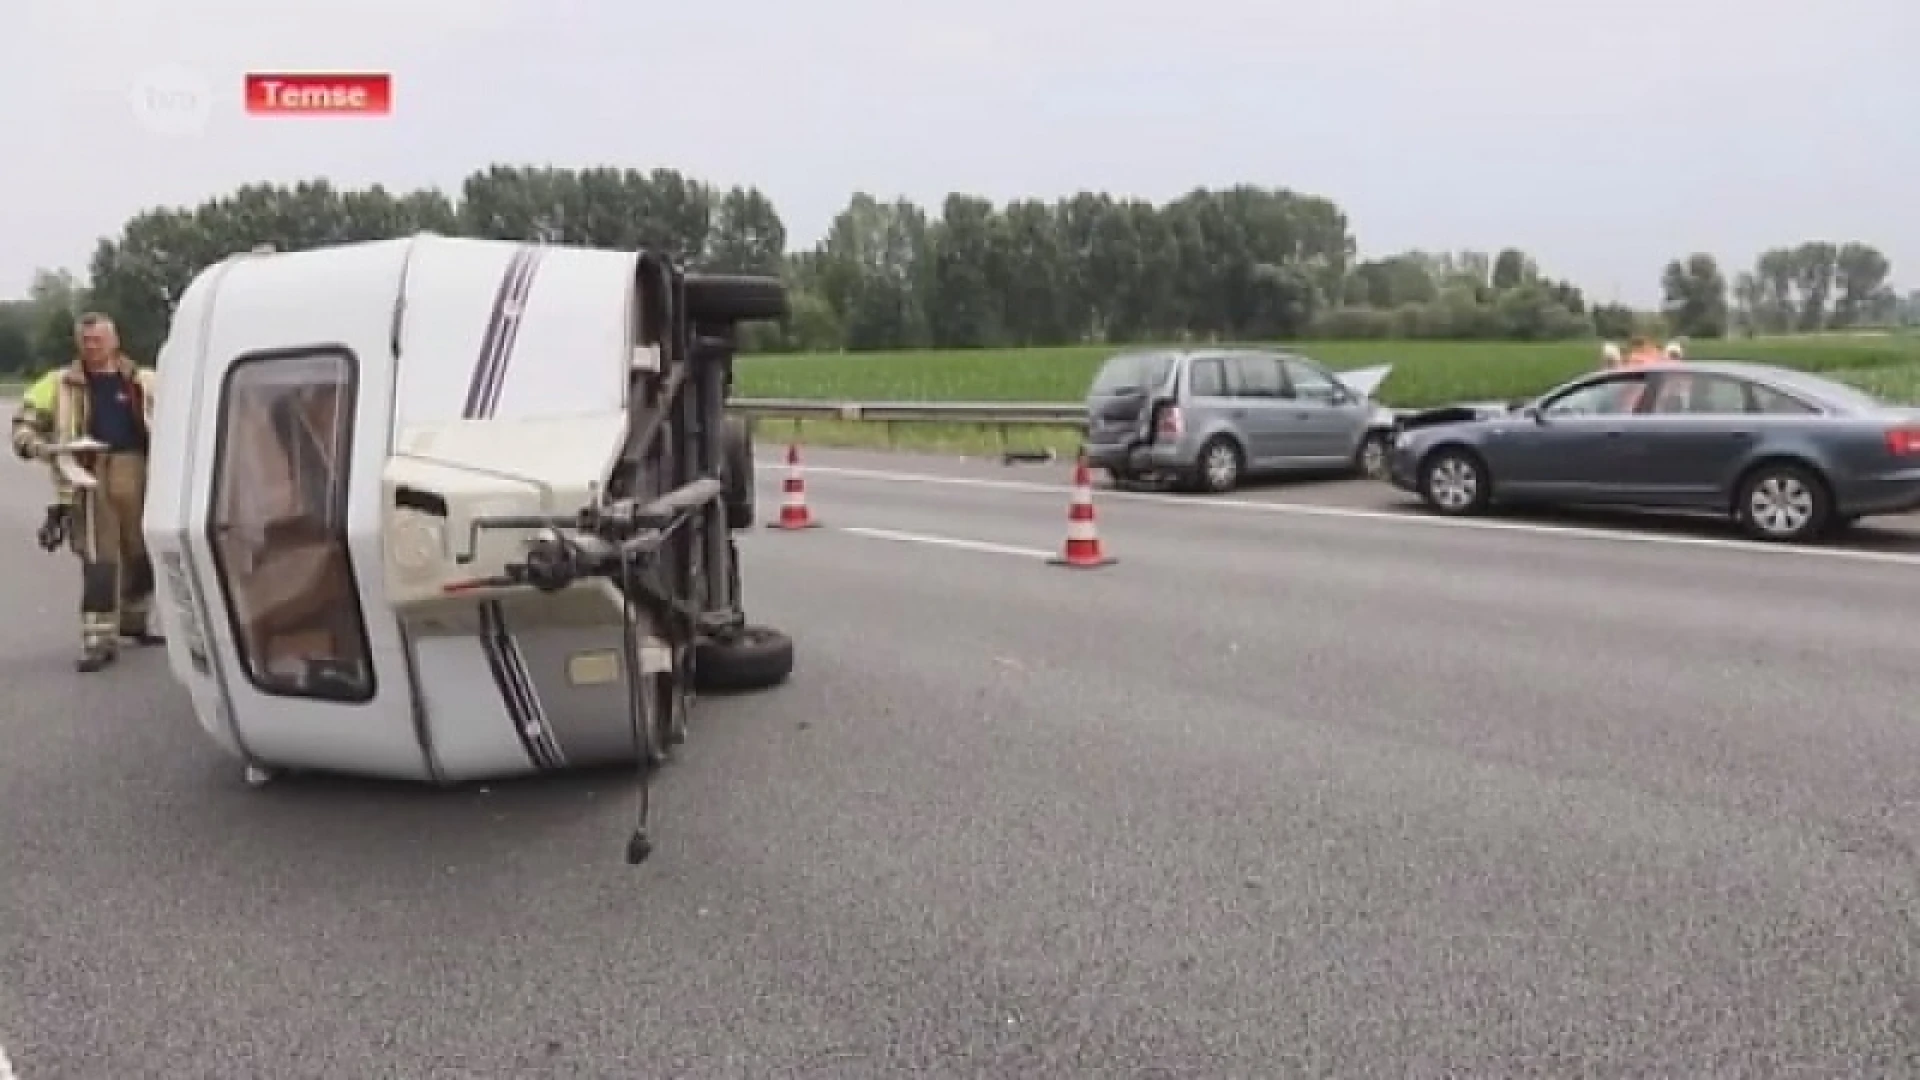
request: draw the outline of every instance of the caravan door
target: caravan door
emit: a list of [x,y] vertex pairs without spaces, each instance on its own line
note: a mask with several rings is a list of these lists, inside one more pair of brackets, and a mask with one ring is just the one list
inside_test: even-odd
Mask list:
[[194,392],[201,398],[184,498],[188,545],[201,580],[211,584],[209,637],[218,643],[238,732],[249,757],[262,764],[420,779],[434,776],[412,709],[412,688],[394,621],[384,616],[377,589],[381,574],[380,473],[390,445],[394,381],[394,325],[411,239],[237,260],[224,270],[204,337]]

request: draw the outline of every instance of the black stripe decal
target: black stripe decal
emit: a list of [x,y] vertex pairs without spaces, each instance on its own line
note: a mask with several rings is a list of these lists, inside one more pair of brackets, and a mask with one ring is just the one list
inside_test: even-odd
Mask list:
[[494,362],[482,394],[479,416],[491,418],[497,410],[520,327],[525,306],[541,257],[541,248],[532,248],[529,252],[520,274],[509,291],[501,308],[501,335]]
[[492,379],[492,371],[502,360],[503,333],[507,312],[516,289],[529,268],[533,248],[517,248],[509,259],[491,306],[489,318],[471,377],[462,416],[466,418],[480,418],[485,415],[482,410]]
[[558,769],[565,766],[565,759],[548,722],[523,655],[505,622],[504,611],[495,613],[508,674],[512,677],[519,695],[523,712],[523,728],[542,752],[546,768]]
[[[537,770],[559,769],[565,764],[563,756],[546,720],[525,660],[506,624],[503,607],[497,600],[481,604],[480,639],[484,655],[520,744]],[[497,409],[524,308],[541,255],[539,247],[518,247],[510,258],[497,289],[469,385],[462,416],[469,419],[489,419]]]
[[537,768],[544,769],[549,767],[543,744],[522,699],[507,657],[507,641],[501,607],[498,601],[486,601],[480,607],[480,642],[491,673],[500,693],[516,735],[528,758]]

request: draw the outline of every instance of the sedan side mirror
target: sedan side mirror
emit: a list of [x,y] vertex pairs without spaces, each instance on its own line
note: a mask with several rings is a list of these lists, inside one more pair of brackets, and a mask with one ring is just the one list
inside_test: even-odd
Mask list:
[[1548,421],[1547,414],[1536,406],[1528,405],[1520,409],[1519,414],[1538,425],[1545,426]]

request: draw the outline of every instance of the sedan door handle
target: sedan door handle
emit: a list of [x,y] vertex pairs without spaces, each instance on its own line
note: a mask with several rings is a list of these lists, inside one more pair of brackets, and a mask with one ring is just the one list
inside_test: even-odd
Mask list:
[[1312,414],[1309,412],[1296,412],[1293,418],[1300,420],[1307,420],[1312,418]]
[[1604,435],[1609,438],[1618,438],[1623,436],[1624,432],[1620,429],[1612,429],[1604,431]]
[[1728,433],[1729,437],[1740,440],[1744,440],[1753,439],[1755,432],[1748,430],[1735,430]]
[[1245,410],[1239,410],[1237,409],[1230,412],[1230,416],[1235,419],[1244,419],[1247,414]]

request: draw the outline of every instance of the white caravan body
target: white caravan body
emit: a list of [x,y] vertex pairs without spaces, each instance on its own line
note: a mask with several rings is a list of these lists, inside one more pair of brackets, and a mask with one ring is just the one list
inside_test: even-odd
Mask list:
[[476,515],[571,515],[594,501],[612,471],[625,436],[628,375],[636,360],[636,254],[423,235],[298,253],[238,255],[200,273],[182,296],[162,352],[144,533],[156,567],[158,612],[173,675],[189,691],[199,722],[220,746],[255,767],[317,770],[447,783],[638,759],[623,672],[665,653],[642,635],[639,657],[626,657],[619,592],[607,581],[583,581],[556,593],[477,586],[523,553],[525,536],[473,530]]

